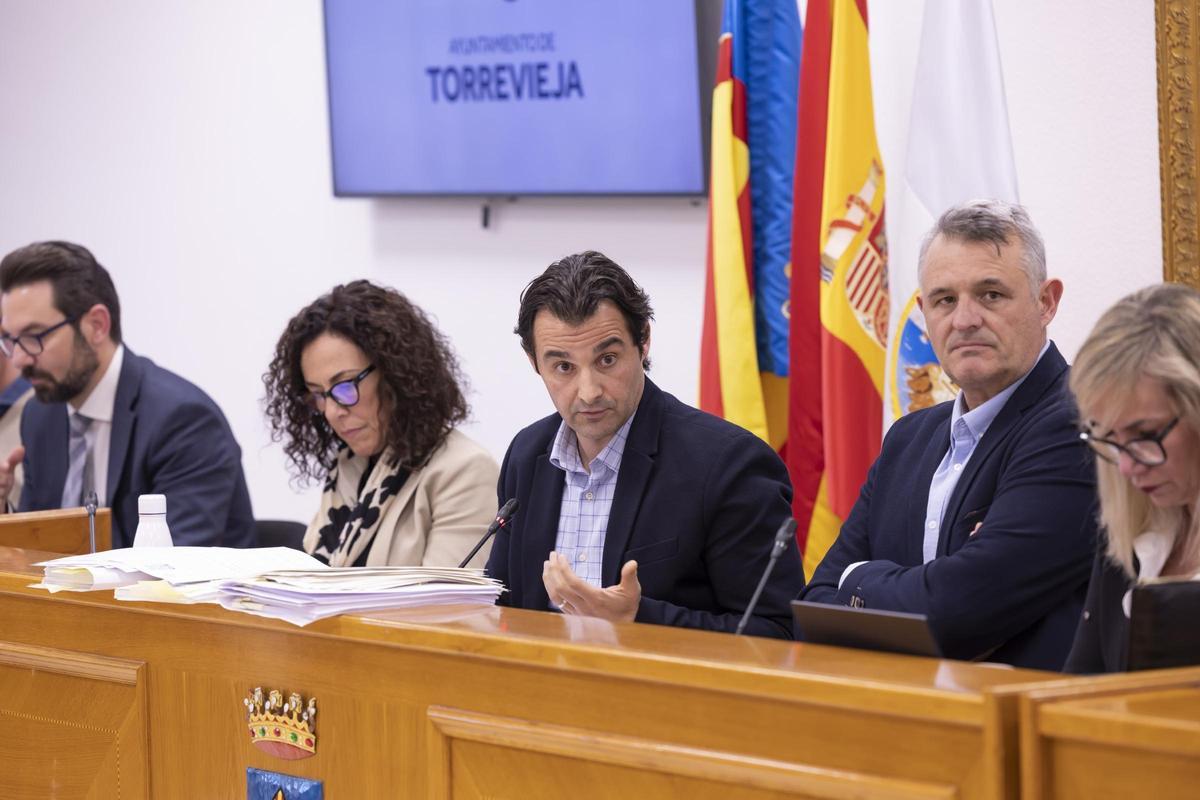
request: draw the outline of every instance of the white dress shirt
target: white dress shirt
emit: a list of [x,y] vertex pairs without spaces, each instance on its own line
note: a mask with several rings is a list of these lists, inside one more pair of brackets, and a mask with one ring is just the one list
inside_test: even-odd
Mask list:
[[[1174,548],[1176,535],[1157,531],[1149,531],[1136,536],[1133,542],[1133,549],[1136,556],[1139,568],[1137,584],[1145,583],[1160,578],[1163,570]],[[1123,596],[1122,607],[1126,617],[1131,618],[1132,586]],[[1200,572],[1187,578],[1191,580],[1200,580]],[[1183,580],[1183,576],[1176,576],[1178,580]]]
[[115,401],[124,354],[123,345],[118,345],[105,373],[84,402],[77,410],[69,402],[67,408],[69,416],[80,413],[92,420],[85,436],[92,454],[94,488],[101,506],[108,506],[108,472],[110,447]]

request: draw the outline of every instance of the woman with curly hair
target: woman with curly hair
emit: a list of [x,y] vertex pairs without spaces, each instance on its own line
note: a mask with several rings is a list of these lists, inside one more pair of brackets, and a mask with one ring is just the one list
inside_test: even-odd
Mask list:
[[[396,291],[361,280],[336,287],[299,312],[286,327],[264,379],[267,413],[274,441],[281,441],[300,481],[324,480],[320,508],[304,536],[304,550],[332,566],[414,565],[457,566],[495,515],[497,463],[481,446],[453,428],[468,416],[455,357],[448,343],[421,310]],[[471,564],[481,566],[489,555],[484,547]]]

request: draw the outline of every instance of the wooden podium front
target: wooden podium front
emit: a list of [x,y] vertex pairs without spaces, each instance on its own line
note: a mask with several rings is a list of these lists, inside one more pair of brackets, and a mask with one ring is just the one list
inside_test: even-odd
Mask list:
[[1200,668],[1181,668],[1068,680],[1033,689],[1021,699],[1023,797],[1032,800],[1096,800],[1134,798],[1179,798],[1200,796]]
[[[0,797],[16,798],[245,798],[247,767],[322,780],[326,798],[659,798],[1016,798],[1019,790],[1018,695],[1021,685],[1053,677],[1043,673],[634,624],[620,624],[503,608],[445,607],[329,619],[304,628],[212,607],[122,603],[107,592],[50,594],[26,586],[41,576],[30,564],[49,555],[0,547],[0,764]],[[257,687],[317,698],[315,756],[285,761],[253,746],[242,701]]]
[[[81,507],[68,509],[15,513],[0,513],[0,546],[24,548],[61,554],[82,554],[91,552],[91,546],[87,511]],[[97,510],[95,518],[96,551],[111,550],[111,509],[103,508]]]

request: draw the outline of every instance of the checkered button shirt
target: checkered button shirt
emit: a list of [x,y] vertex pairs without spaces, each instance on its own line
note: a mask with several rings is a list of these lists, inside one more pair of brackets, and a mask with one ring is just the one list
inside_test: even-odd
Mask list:
[[[622,456],[628,433],[633,419],[632,414],[609,442],[590,462],[589,470],[585,470],[579,454],[576,434],[565,422],[560,424],[550,455],[550,463],[564,471],[564,485],[555,548],[557,552],[567,558],[576,574],[593,586],[600,587],[605,537]],[[551,602],[550,608],[558,608]]]

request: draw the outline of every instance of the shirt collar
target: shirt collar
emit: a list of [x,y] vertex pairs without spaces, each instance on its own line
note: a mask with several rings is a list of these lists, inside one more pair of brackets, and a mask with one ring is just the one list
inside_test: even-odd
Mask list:
[[1160,576],[1174,546],[1175,535],[1158,531],[1147,531],[1135,537],[1133,541],[1133,549],[1138,561],[1139,569],[1139,582],[1155,578]]
[[[1139,569],[1137,583],[1145,583],[1160,577],[1174,546],[1175,534],[1158,531],[1148,531],[1140,534],[1134,538],[1132,545]],[[1122,596],[1122,607],[1126,618],[1131,617],[1132,588]]]
[[954,402],[951,419],[951,430],[955,431],[960,418],[976,441],[979,441],[1006,404],[1044,356],[1051,344],[1048,338],[1042,348],[1033,368],[993,397],[973,409],[966,411],[963,393],[959,393]]
[[[556,467],[568,472],[585,473],[579,453],[576,434],[563,419],[555,436],[550,456],[550,462]],[[636,414],[636,410],[618,430],[606,446],[592,459],[588,471],[595,472],[598,465],[603,465],[614,473],[618,472],[623,455],[623,451],[632,422]]]
[[82,414],[92,420],[108,423],[112,423],[116,396],[123,359],[124,351],[123,345],[118,345],[110,362],[104,374],[84,403],[77,411],[69,403],[67,406],[69,414]]

